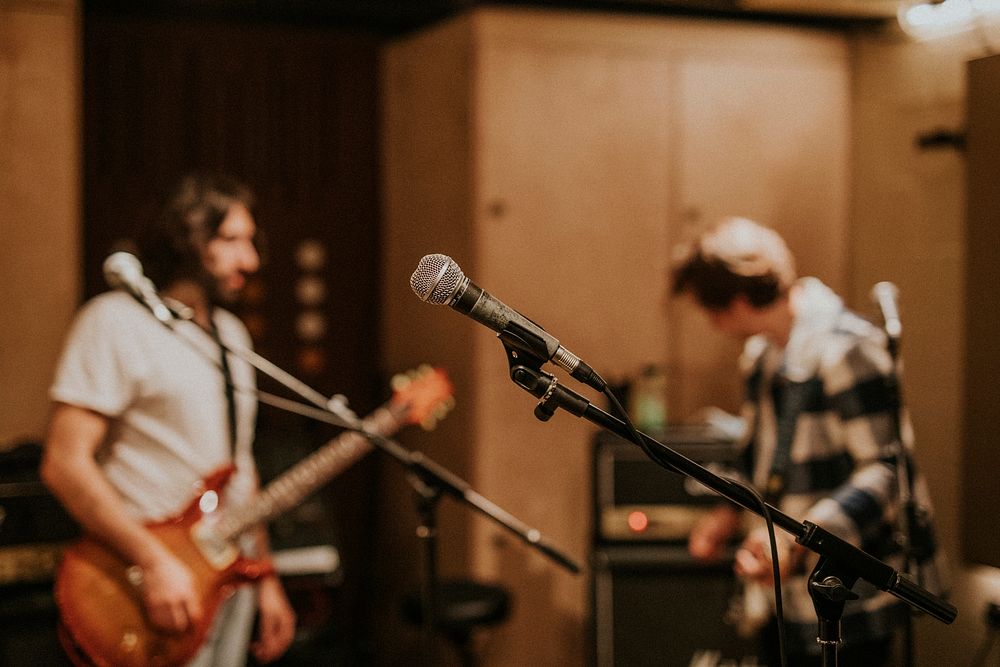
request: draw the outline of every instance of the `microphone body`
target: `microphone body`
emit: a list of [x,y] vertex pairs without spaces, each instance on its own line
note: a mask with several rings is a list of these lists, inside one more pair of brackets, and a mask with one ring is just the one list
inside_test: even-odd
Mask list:
[[163,302],[151,280],[145,276],[139,259],[132,254],[124,251],[112,253],[103,264],[104,277],[109,286],[115,289],[121,289],[128,292],[148,309],[160,322],[173,329],[175,317],[170,308]]
[[432,254],[422,258],[410,281],[412,289],[421,300],[434,304],[445,304],[499,333],[518,339],[521,347],[543,360],[551,361],[568,372],[573,377],[600,391],[604,391],[606,384],[593,370],[578,357],[560,344],[558,340],[537,324],[484,290],[470,280],[450,257],[440,254]]
[[898,298],[899,290],[893,283],[884,281],[875,284],[872,290],[871,297],[878,306],[882,314],[885,331],[891,340],[896,341],[901,337],[902,329],[898,306]]

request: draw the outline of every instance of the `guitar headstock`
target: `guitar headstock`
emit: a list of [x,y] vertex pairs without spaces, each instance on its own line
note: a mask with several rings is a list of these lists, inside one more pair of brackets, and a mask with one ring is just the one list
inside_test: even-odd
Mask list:
[[431,430],[454,406],[453,387],[445,371],[440,368],[434,368],[428,365],[422,365],[418,368],[392,377],[391,384],[394,394],[391,402],[398,404],[405,404],[407,408],[406,422],[420,425],[427,430]]

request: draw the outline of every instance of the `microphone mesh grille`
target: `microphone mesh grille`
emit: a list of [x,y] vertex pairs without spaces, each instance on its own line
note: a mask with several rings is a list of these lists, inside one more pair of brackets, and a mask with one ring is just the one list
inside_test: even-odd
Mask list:
[[464,277],[463,273],[456,263],[448,256],[441,254],[431,254],[423,257],[410,279],[410,285],[416,295],[424,301],[438,305],[448,303]]
[[126,288],[131,284],[137,283],[143,276],[143,270],[138,258],[131,254],[123,251],[112,253],[103,263],[103,271],[106,283],[113,289]]

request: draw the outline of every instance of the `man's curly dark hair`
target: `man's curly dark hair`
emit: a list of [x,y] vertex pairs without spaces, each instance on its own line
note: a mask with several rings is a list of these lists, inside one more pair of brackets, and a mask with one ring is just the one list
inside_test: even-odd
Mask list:
[[208,173],[194,173],[183,177],[167,200],[160,215],[137,241],[138,249],[146,275],[158,286],[165,287],[179,280],[194,280],[202,284],[208,283],[202,260],[202,253],[209,240],[216,235],[231,206],[237,203],[244,205],[252,214],[255,198],[249,187],[229,175]]

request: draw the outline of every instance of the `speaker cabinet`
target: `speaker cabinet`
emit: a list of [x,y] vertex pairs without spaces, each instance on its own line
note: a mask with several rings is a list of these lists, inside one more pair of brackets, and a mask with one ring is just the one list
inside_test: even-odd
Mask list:
[[[592,556],[592,663],[598,667],[687,666],[697,664],[754,664],[755,647],[726,623],[727,612],[736,590],[731,558],[708,566],[695,562],[687,553],[686,541],[692,525],[720,499],[695,481],[666,470],[648,459],[637,446],[606,433],[599,433],[594,440],[595,529]],[[703,428],[670,427],[659,441],[707,467],[727,468],[737,456],[732,441]]]
[[707,567],[692,561],[683,545],[630,545],[600,548],[594,551],[593,610],[594,664],[598,667],[684,666],[697,663],[698,658],[714,665],[725,659],[734,664],[753,664],[754,645],[740,637],[725,620],[730,601],[735,592],[731,563],[725,562]]

